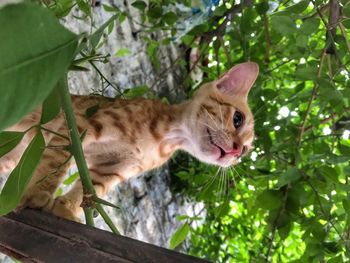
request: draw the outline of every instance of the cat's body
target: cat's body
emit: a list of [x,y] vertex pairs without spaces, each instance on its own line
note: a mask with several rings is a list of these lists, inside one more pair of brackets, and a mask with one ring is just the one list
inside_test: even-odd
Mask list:
[[[197,92],[193,99],[178,105],[168,105],[156,100],[137,99],[133,100],[119,100],[113,101],[97,96],[71,96],[80,133],[86,131],[83,143],[83,149],[93,183],[98,195],[102,196],[114,185],[131,177],[160,166],[168,160],[176,150],[181,149],[188,152],[202,161],[226,167],[237,162],[238,158],[250,148],[254,136],[253,127],[253,118],[247,103],[247,95],[257,76],[258,68],[255,63],[248,62],[236,66],[218,80],[204,85]],[[69,145],[68,132],[63,114],[43,126],[47,129],[43,131],[47,148],[22,201],[22,205],[33,207],[43,208],[59,216],[74,220],[80,215],[83,192],[80,180],[78,181],[70,192],[54,200],[52,196],[61,182],[72,161],[69,152],[64,150],[64,146]],[[0,173],[15,167],[27,145],[36,132],[33,127],[27,134],[19,145],[9,153],[0,159]],[[7,131],[24,131],[39,123],[41,113],[41,106]],[[87,118],[87,110],[97,106],[97,111]],[[64,135],[60,136],[50,131]]]

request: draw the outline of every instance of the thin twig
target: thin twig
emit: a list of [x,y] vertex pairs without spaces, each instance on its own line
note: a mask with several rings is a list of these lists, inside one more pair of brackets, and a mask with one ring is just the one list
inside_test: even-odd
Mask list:
[[265,66],[268,67],[270,60],[270,55],[271,39],[269,29],[268,18],[266,14],[264,15],[263,16],[264,23],[265,37],[266,46],[265,50],[264,61]]
[[[118,86],[116,86],[109,81],[100,70],[94,63],[94,62],[90,60],[88,61],[91,66],[95,69],[103,81],[108,82],[106,83],[119,93],[119,95],[123,95],[122,91],[121,90]],[[106,88],[103,87],[103,92]]]
[[[323,214],[323,215],[327,217],[327,213],[325,211],[323,206],[321,202],[320,196],[318,192],[311,182],[309,180],[307,181],[310,186],[315,194],[316,195],[316,199],[320,207],[320,209]],[[344,240],[343,236],[334,224],[331,218],[330,218],[329,222],[338,235],[341,240],[343,241],[346,246],[346,248],[349,252],[350,248],[346,244],[345,238]]]
[[67,140],[70,141],[70,138],[62,134],[56,132],[52,130],[46,128],[42,126],[40,126],[40,130],[41,129],[48,132],[58,136]]
[[[316,10],[320,17],[322,22],[326,28],[326,30],[329,30],[329,27],[326,20],[325,19],[316,2],[314,1],[316,0],[311,0],[316,9]],[[334,55],[335,55],[337,59],[339,64],[340,64],[340,67],[347,71],[349,73],[350,73],[348,69],[343,64],[340,57],[339,56],[338,52],[335,49],[334,51]],[[328,34],[329,39],[335,46],[335,41],[333,36],[331,35],[333,34]]]
[[[297,143],[299,147],[301,144],[302,138],[304,134],[305,130],[305,127],[308,116],[310,114],[311,108],[312,103],[316,96],[316,93],[318,88],[318,84],[319,83],[315,82],[308,104],[306,112],[301,125],[300,132]],[[319,68],[318,67],[317,77],[319,78],[321,74],[322,69],[325,55],[326,55],[326,49],[323,49],[320,59]]]
[[220,41],[222,46],[227,59],[227,61],[230,67],[234,64],[233,63],[228,50],[226,46],[225,45],[224,41],[223,36],[218,36],[219,41]]
[[350,54],[350,43],[347,36],[346,30],[343,24],[341,23],[343,22],[339,22],[339,26],[343,36],[345,40],[348,51]]
[[288,184],[285,189],[284,192],[282,203],[277,216],[276,217],[273,223],[273,227],[271,235],[270,242],[267,253],[266,252],[265,261],[268,262],[269,262],[269,258],[273,247],[273,244],[275,237],[277,229],[277,226],[279,222],[281,216],[284,211],[285,211],[288,194],[288,191],[290,187],[290,184]]
[[294,60],[290,58],[290,59],[287,60],[282,62],[283,63],[281,63],[277,65],[273,68],[264,72],[266,74],[268,74],[276,70],[286,64],[293,61]]

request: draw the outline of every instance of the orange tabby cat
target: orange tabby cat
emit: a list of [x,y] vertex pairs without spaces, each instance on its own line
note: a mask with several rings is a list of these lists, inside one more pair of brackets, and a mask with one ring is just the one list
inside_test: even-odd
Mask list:
[[[93,183],[99,196],[103,195],[116,184],[136,175],[160,166],[168,160],[177,149],[184,150],[204,162],[225,167],[235,164],[241,155],[247,152],[251,146],[254,135],[253,127],[254,123],[253,116],[247,103],[247,96],[258,74],[258,67],[256,63],[248,62],[237,65],[227,72],[218,80],[203,85],[190,100],[178,105],[168,105],[156,100],[141,99],[112,101],[96,96],[72,96],[75,114],[80,133],[86,130],[86,135],[83,141],[83,148]],[[58,187],[71,164],[70,155],[62,146],[69,145],[69,141],[64,137],[69,135],[62,112],[60,115],[43,127],[65,136],[60,136],[48,131],[43,131],[47,147],[22,200],[22,205],[47,210],[58,216],[77,221],[82,211],[81,207],[83,192],[80,180],[76,182],[72,189],[67,194],[54,199],[53,194]],[[15,167],[19,159],[25,148],[35,134],[35,130],[31,129],[17,147],[0,159],[0,173]],[[39,122],[41,114],[40,107],[17,124],[6,130],[13,131],[24,131]],[[99,105],[98,111],[90,117],[86,117],[86,110],[95,105]]]

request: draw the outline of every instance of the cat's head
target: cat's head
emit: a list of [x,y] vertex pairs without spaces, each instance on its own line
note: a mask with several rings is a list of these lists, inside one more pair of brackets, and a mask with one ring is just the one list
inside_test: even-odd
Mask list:
[[188,151],[200,160],[212,164],[227,167],[236,163],[240,157],[248,152],[252,148],[252,144],[254,137],[254,120],[247,101],[248,94],[257,77],[259,69],[257,64],[253,62],[246,62],[235,66],[223,75],[217,80],[205,84],[197,91],[189,105],[188,117],[186,125],[189,129],[191,134],[190,145]]

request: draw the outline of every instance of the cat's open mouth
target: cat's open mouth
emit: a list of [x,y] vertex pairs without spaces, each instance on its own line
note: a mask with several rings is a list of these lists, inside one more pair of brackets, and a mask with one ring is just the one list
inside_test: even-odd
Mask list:
[[209,140],[211,144],[217,147],[220,151],[220,157],[217,159],[220,159],[224,157],[225,157],[226,153],[221,147],[214,143],[212,136],[209,129],[207,127],[207,132],[209,136]]

